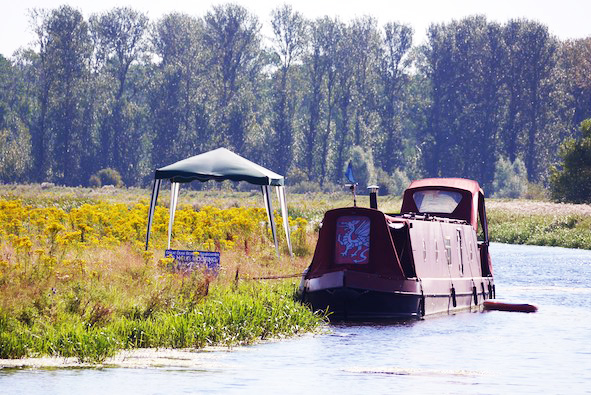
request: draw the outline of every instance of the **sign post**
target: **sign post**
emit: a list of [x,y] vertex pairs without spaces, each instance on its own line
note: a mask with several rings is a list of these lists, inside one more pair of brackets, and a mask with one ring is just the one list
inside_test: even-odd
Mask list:
[[219,272],[220,264],[220,253],[218,252],[199,251],[187,250],[178,250],[169,249],[165,250],[165,256],[174,259],[174,269],[180,271],[191,271],[197,269],[206,269],[215,273]]

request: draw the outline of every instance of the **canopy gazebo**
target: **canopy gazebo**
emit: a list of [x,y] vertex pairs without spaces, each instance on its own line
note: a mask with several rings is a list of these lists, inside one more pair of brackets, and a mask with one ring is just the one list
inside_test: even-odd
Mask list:
[[268,218],[271,228],[277,255],[279,256],[277,233],[273,213],[273,208],[271,196],[271,186],[275,187],[280,206],[287,243],[290,255],[292,254],[288,216],[284,186],[284,177],[242,157],[225,148],[220,148],[184,159],[156,170],[154,179],[149,212],[146,239],[146,249],[147,251],[154,212],[161,185],[163,180],[171,180],[170,215],[168,233],[168,250],[170,248],[172,229],[180,188],[180,184],[195,181],[205,182],[210,180],[221,181],[227,180],[238,181],[245,181],[256,185],[260,185]]

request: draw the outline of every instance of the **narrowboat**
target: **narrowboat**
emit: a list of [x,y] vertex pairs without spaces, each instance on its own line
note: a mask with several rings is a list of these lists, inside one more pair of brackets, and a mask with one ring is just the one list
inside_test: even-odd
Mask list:
[[480,307],[484,301],[495,297],[495,287],[491,262],[484,194],[477,181],[455,178],[434,178],[413,181],[403,194],[402,206],[399,214],[386,214],[377,208],[377,191],[370,192],[370,208],[352,207],[334,209],[325,213],[312,261],[302,278],[299,290],[300,297],[315,310],[329,310],[331,320],[360,320],[420,318],[426,315],[448,313]]

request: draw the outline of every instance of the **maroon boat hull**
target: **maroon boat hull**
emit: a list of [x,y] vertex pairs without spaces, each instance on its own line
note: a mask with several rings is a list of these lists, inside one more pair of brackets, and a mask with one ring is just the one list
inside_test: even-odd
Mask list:
[[[406,319],[420,318],[427,314],[447,314],[480,307],[484,301],[494,297],[494,286],[490,278],[468,279],[457,279],[453,288],[449,288],[447,279],[417,279],[397,280],[380,278],[373,275],[345,270],[326,274],[320,277],[304,281],[302,298],[304,302],[310,304],[314,310],[330,311],[330,320],[357,320]],[[479,281],[480,287],[471,286],[474,280]]]
[[334,321],[361,321],[391,319],[395,320],[419,318],[423,316],[422,309],[422,300],[420,295],[391,292],[368,291],[368,290],[343,287],[344,288],[327,289],[306,294],[305,300],[313,306],[315,310],[329,311],[329,320]]
[[314,310],[324,310],[330,311],[330,319],[337,320],[395,319],[419,317],[423,315],[423,307],[424,300],[421,294],[419,284],[415,281],[383,278],[372,274],[344,270],[325,274],[317,278],[305,280],[303,300],[311,305]]

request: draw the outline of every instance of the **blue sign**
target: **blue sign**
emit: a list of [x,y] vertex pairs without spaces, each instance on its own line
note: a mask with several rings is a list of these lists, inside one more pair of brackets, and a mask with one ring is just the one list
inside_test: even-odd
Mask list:
[[189,271],[199,268],[201,269],[205,268],[212,271],[217,272],[220,266],[220,253],[218,252],[199,251],[187,250],[176,250],[169,249],[165,250],[165,257],[170,257],[174,259],[174,266],[176,270]]

